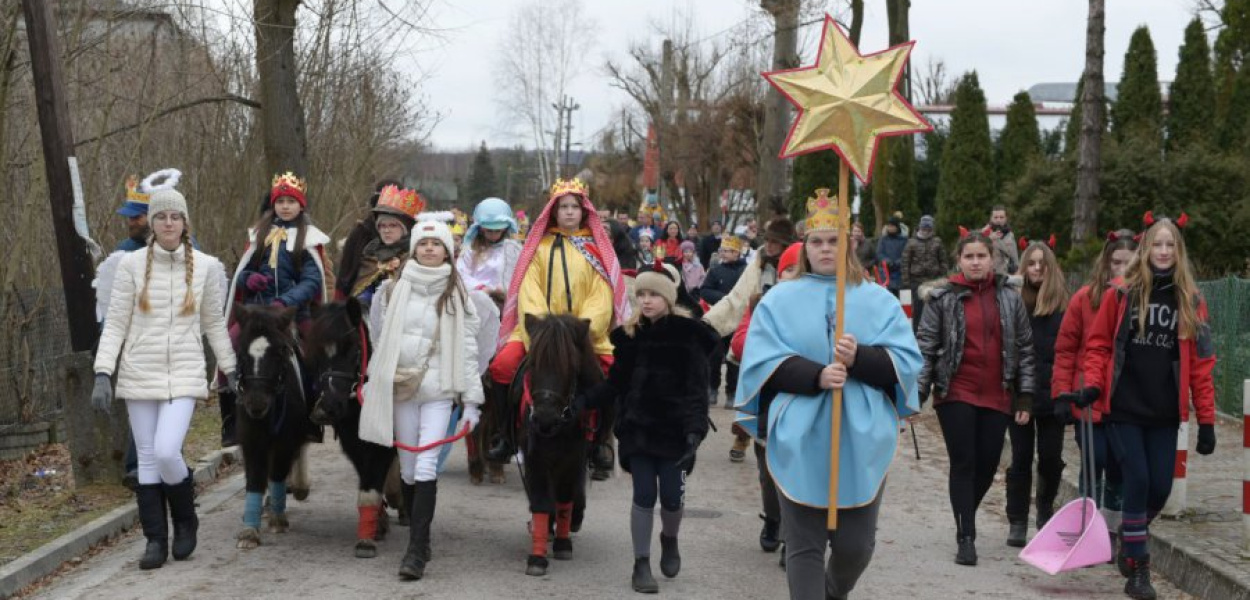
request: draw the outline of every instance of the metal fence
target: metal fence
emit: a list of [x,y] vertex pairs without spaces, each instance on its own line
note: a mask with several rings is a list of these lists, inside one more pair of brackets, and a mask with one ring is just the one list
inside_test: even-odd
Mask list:
[[1199,287],[1208,305],[1211,326],[1218,360],[1214,372],[1217,408],[1226,414],[1237,415],[1242,413],[1242,380],[1250,376],[1250,279],[1230,277],[1224,279],[1200,282]]
[[[0,435],[33,424],[44,423],[53,419],[63,411],[66,399],[59,394],[44,393],[51,378],[59,377],[63,372],[63,365],[73,353],[69,338],[63,294],[59,289],[16,290],[0,295]],[[60,389],[54,384],[51,389]]]

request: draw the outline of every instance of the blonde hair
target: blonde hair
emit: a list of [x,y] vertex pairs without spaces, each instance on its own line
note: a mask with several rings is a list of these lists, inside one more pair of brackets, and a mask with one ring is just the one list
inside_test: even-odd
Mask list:
[[[180,314],[182,316],[188,316],[195,313],[196,303],[193,292],[194,260],[193,256],[194,250],[190,240],[189,228],[184,227],[181,237],[181,242],[185,250],[186,273],[185,278],[186,289]],[[151,236],[148,241],[143,287],[139,299],[139,308],[141,312],[146,313],[152,312],[149,297],[149,289],[154,253],[155,237]]]
[[1033,242],[1026,249],[1021,258],[1022,269],[1027,268],[1029,257],[1036,251],[1042,252],[1043,281],[1039,288],[1033,312],[1034,316],[1045,316],[1066,310],[1069,298],[1069,294],[1064,276],[1053,251],[1048,245],[1038,242]]
[[[640,319],[643,317],[641,309],[634,312],[628,320],[621,325],[626,335],[632,338],[635,336]],[[693,318],[691,311],[684,306],[668,304],[666,299],[665,302],[669,310],[668,315],[680,316],[688,318]]]
[[1125,288],[1137,295],[1138,321],[1139,337],[1145,335],[1147,317],[1149,312],[1150,292],[1153,288],[1154,275],[1150,262],[1150,249],[1159,231],[1166,229],[1171,232],[1176,244],[1176,260],[1173,278],[1180,317],[1178,328],[1178,336],[1182,339],[1194,339],[1201,323],[1196,310],[1199,293],[1188,257],[1183,236],[1170,218],[1157,220],[1145,233],[1139,248],[1137,259],[1130,265],[1125,275]]
[[[863,267],[859,262],[855,255],[854,240],[848,238],[848,249],[846,256],[845,272],[847,277],[847,284],[851,286],[855,286],[867,281],[867,274]],[[813,273],[807,254],[806,249],[807,243],[805,238],[799,252],[799,257],[797,263],[800,276],[809,273]]]

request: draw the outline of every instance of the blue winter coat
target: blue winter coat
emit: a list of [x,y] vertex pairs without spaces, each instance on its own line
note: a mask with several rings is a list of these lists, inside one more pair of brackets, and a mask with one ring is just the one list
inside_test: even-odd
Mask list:
[[[288,250],[288,244],[282,244],[279,250],[276,273],[269,265],[270,248],[258,247],[248,264],[238,272],[235,283],[242,296],[245,305],[270,305],[276,300],[289,307],[298,307],[296,321],[310,318],[310,305],[323,291],[323,274],[320,266],[311,254],[313,248],[306,248],[298,271],[293,253]],[[246,287],[248,278],[257,272],[270,278],[269,288],[254,293]],[[286,227],[288,237],[294,239],[298,231],[295,225],[275,220],[274,227]]]
[[889,273],[889,290],[899,290],[902,285],[902,258],[908,239],[905,235],[885,235],[880,238],[877,248],[877,263],[886,262]]

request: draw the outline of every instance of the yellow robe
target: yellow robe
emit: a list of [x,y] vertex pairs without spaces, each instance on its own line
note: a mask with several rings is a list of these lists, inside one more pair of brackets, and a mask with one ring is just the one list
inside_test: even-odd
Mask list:
[[[567,265],[568,287],[565,282],[565,270],[561,263],[561,250],[553,248],[558,230],[553,227],[542,239],[524,275],[518,298],[518,323],[509,340],[523,342],[528,352],[529,336],[525,329],[524,319],[527,314],[539,315],[571,313],[580,318],[591,320],[590,330],[595,352],[599,356],[612,355],[613,347],[609,339],[613,315],[613,290],[607,281],[593,267],[570,241],[562,238],[563,256]],[[572,233],[578,236],[591,236],[587,228]],[[546,296],[550,280],[551,298]],[[572,299],[572,310],[568,310],[570,294]],[[551,263],[553,249],[556,259]],[[549,263],[552,272],[548,273]]]

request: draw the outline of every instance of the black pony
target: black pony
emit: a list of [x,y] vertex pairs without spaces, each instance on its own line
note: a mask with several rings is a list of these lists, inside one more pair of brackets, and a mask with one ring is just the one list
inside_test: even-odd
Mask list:
[[537,316],[525,315],[525,325],[531,340],[528,356],[510,391],[511,405],[521,407],[518,420],[517,439],[524,454],[523,474],[532,520],[531,524],[532,546],[527,562],[527,575],[544,576],[548,566],[546,550],[551,514],[555,515],[554,558],[561,560],[572,559],[572,542],[569,536],[573,526],[573,512],[585,506],[587,448],[590,431],[582,405],[574,398],[604,380],[589,332],[589,321],[566,315]]
[[238,366],[241,381],[238,401],[243,410],[235,413],[246,474],[246,499],[242,530],[237,534],[237,547],[249,550],[260,545],[260,518],[266,486],[270,497],[268,526],[271,533],[285,533],[290,527],[285,513],[287,480],[290,476],[292,492],[298,500],[306,499],[309,486],[305,455],[307,412],[297,355],[297,346],[291,331],[295,308],[250,307],[239,305],[234,310],[236,322],[240,328]]
[[374,558],[377,554],[376,540],[382,540],[387,532],[388,524],[382,496],[387,475],[397,455],[395,449],[361,440],[358,434],[361,414],[360,402],[368,358],[372,351],[360,303],[353,297],[344,302],[313,307],[313,323],[303,343],[306,360],[317,384],[311,415],[312,420],[319,425],[333,425],[342,450],[352,462],[359,479],[357,508],[359,515],[355,556],[359,558]]

